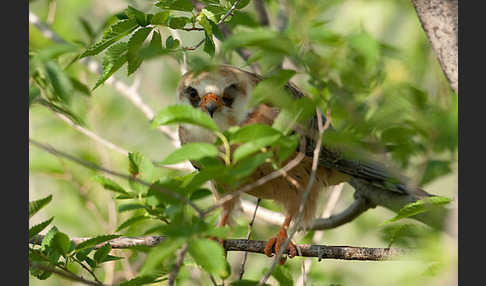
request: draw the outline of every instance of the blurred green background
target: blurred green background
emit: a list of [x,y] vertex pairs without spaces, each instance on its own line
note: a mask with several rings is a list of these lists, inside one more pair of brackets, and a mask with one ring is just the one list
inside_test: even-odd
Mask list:
[[[453,133],[457,133],[457,98],[452,94],[409,0],[336,0],[317,5],[318,1],[288,1],[290,12],[289,27],[298,33],[298,27],[305,27],[305,17],[323,20],[327,29],[344,36],[364,31],[380,42],[393,47],[394,56],[383,58],[384,81],[370,92],[379,99],[380,88],[402,84],[410,84],[424,91],[432,102],[450,112],[456,118]],[[113,233],[119,224],[128,218],[128,214],[116,212],[118,204],[113,198],[113,194],[102,189],[92,178],[97,173],[29,146],[29,201],[53,194],[53,201],[30,221],[31,226],[54,215],[54,225],[72,237],[87,237],[105,233]],[[457,285],[457,236],[431,231],[418,223],[406,220],[424,231],[411,244],[418,247],[418,259],[388,262],[367,262],[328,260],[313,263],[309,275],[309,285]],[[72,110],[85,121],[87,127],[104,138],[129,151],[138,151],[154,160],[160,160],[175,149],[161,132],[153,128],[145,116],[106,82],[89,97],[73,96]],[[79,19],[83,18],[98,29],[107,18],[131,5],[145,12],[155,11],[154,1],[104,1],[71,0],[59,1],[31,0],[28,8],[47,23],[63,38],[71,42],[88,40]],[[74,129],[45,107],[33,104],[29,113],[29,137],[50,144],[59,149],[115,170],[126,172],[129,163],[126,157],[103,146]],[[171,58],[161,57],[143,63],[140,70],[130,77],[126,77],[126,66],[115,74],[130,85],[138,77],[140,81],[139,91],[145,102],[155,111],[175,102],[175,88],[181,75],[179,64]],[[385,247],[389,244],[383,236],[385,226],[380,224],[394,216],[394,212],[378,207],[368,211],[352,222],[332,230],[326,230],[319,244]],[[136,269],[143,261],[144,255],[128,251],[117,251],[116,255],[128,257],[126,261],[107,263],[97,273],[107,281],[118,281],[136,274]],[[457,163],[452,163],[452,171],[422,186],[430,193],[453,198],[452,209],[457,210]],[[249,279],[259,279],[272,261],[263,255],[249,254],[245,277]],[[185,267],[180,274],[184,285],[211,285],[207,275],[190,267]],[[29,49],[34,51],[48,47],[53,44],[44,38],[37,28],[29,25]],[[69,73],[78,76],[79,80],[92,87],[99,76],[91,73],[80,62],[69,68]],[[251,238],[263,240],[277,232],[279,228],[256,220]],[[420,167],[424,154],[411,159],[405,171],[412,179],[420,181],[423,171]],[[346,184],[334,213],[346,208],[352,201],[353,189]],[[54,276],[42,282],[30,276],[30,285],[73,285],[77,284]],[[297,286],[302,259],[295,257],[286,264]],[[180,32],[183,44],[189,46],[198,42],[202,38],[199,32]],[[233,267],[233,276],[237,278],[242,253],[229,252],[228,259]],[[245,235],[249,218],[241,213],[236,215],[237,225],[241,226],[241,238]],[[457,151],[449,153],[430,153],[431,158],[457,161]],[[128,235],[140,235],[151,225],[135,225],[122,233]],[[267,1],[272,23],[277,21],[278,1]],[[298,233],[293,241],[309,243],[310,233]],[[457,233],[457,221],[453,217],[449,219],[452,233]],[[243,11],[255,16],[254,7],[251,2]],[[271,202],[263,202],[263,206],[275,210],[280,209]],[[160,176],[167,174],[170,170],[155,168]],[[306,82],[297,76],[295,82],[306,87]],[[171,34],[166,30],[160,29],[164,38]],[[192,53],[204,56],[201,49]],[[234,63],[242,63],[234,54]],[[407,246],[406,241],[393,246]],[[324,206],[327,193],[321,196]],[[255,201],[254,197],[244,196],[247,200]],[[268,283],[278,285],[272,277]],[[302,19],[304,23],[300,26],[296,19]]]

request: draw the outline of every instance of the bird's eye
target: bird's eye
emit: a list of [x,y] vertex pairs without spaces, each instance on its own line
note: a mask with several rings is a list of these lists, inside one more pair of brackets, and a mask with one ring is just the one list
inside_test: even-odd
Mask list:
[[237,84],[232,84],[225,88],[222,99],[224,104],[229,107],[231,107],[232,104],[236,95],[240,92],[240,89]]
[[184,89],[184,93],[189,99],[192,105],[195,107],[199,104],[200,99],[197,90],[194,88],[189,86]]

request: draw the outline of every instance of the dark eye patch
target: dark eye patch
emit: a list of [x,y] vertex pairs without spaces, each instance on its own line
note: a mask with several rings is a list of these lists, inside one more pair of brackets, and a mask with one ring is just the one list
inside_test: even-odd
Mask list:
[[200,98],[196,89],[190,86],[189,86],[184,89],[184,95],[189,99],[191,103],[194,107],[198,106],[199,102],[200,102]]
[[236,84],[232,84],[225,88],[222,99],[224,104],[229,107],[231,107],[232,104],[236,95],[238,95],[241,91],[238,85]]

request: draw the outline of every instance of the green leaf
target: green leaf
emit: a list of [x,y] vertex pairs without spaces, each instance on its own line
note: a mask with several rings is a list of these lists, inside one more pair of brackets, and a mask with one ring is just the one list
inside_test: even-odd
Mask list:
[[169,238],[162,243],[151,249],[147,256],[143,265],[140,271],[141,276],[152,274],[160,269],[159,265],[167,258],[172,255],[181,247],[184,242],[184,239],[171,239]]
[[72,87],[76,90],[85,95],[91,95],[91,92],[88,86],[83,83],[74,77],[70,76],[69,75],[69,79],[71,82]]
[[138,53],[143,43],[153,29],[150,27],[145,27],[137,30],[131,37],[128,42],[128,50],[127,54],[128,68],[128,75],[129,75],[136,71],[142,62],[142,58],[140,57]]
[[261,137],[252,141],[246,143],[240,146],[234,151],[233,156],[234,162],[237,162],[243,158],[256,152],[261,150],[263,148],[270,145],[280,139],[281,135],[280,134],[276,134],[276,135]]
[[136,9],[133,7],[129,5],[127,9],[126,8],[125,13],[129,18],[130,19],[135,19],[140,26],[145,26],[149,23],[147,20],[147,15],[141,11]]
[[52,272],[42,270],[36,267],[38,265],[50,266],[49,265],[47,262],[36,262],[31,264],[33,265],[30,267],[29,268],[30,273],[35,277],[40,280],[45,280],[51,276],[52,274]]
[[107,243],[101,247],[94,253],[93,257],[96,262],[99,263],[103,262],[106,257],[112,249],[112,246],[108,243]]
[[[206,33],[206,35],[212,36],[212,27],[210,23],[208,18],[204,12],[202,12],[196,19],[199,24],[203,27]],[[207,9],[206,11],[205,9],[206,13],[208,13]]]
[[89,247],[79,251],[77,251],[76,256],[77,259],[81,261],[85,261],[88,255],[93,249],[93,247]]
[[155,283],[160,282],[167,280],[167,278],[157,279],[161,276],[159,275],[142,275],[144,276],[139,276],[124,282],[120,283],[119,286],[137,286]]
[[295,153],[299,144],[299,139],[300,141],[299,135],[295,134],[288,136],[282,136],[274,145],[279,150],[277,151],[278,161],[281,163],[288,159],[291,155]]
[[233,166],[230,172],[229,172],[232,177],[233,181],[238,181],[242,180],[253,173],[259,166],[266,162],[269,158],[273,157],[273,152],[266,152],[264,153],[259,153],[253,156],[247,157],[241,160]]
[[154,5],[162,9],[172,10],[185,11],[189,12],[193,10],[193,5],[190,0],[162,0],[158,2]]
[[[128,160],[129,158],[129,170],[130,174],[134,177],[142,180],[146,182],[152,182],[153,174],[153,170],[154,168],[151,160],[146,157],[138,152],[133,153],[129,153]],[[136,190],[140,193],[145,192],[148,188],[148,186],[143,185],[139,183],[134,180],[130,180],[129,182],[132,189]]]
[[85,241],[76,246],[76,251],[79,251],[88,248],[93,247],[104,242],[120,237],[122,235],[116,235],[112,234],[114,235],[103,235],[92,238]]
[[205,198],[211,195],[213,193],[209,190],[204,188],[200,189],[198,189],[191,193],[190,200],[193,201],[194,201]]
[[95,34],[94,30],[89,22],[85,19],[81,17],[79,19],[83,28],[83,29],[86,33],[88,35],[89,39],[94,39],[96,36],[96,32]]
[[47,197],[37,200],[30,202],[29,203],[29,219],[36,213],[44,207],[49,203],[50,203],[52,199],[52,195],[48,195]]
[[424,185],[444,175],[448,174],[452,172],[452,170],[450,166],[451,162],[450,161],[438,160],[428,160],[426,168],[424,174],[420,183],[420,185]]
[[147,193],[148,196],[155,196],[160,203],[164,203],[168,204],[175,205],[181,204],[181,201],[177,199],[172,196],[160,191],[161,190],[169,190],[180,193],[180,194],[184,194],[185,190],[180,187],[180,183],[174,180],[160,181],[158,180],[151,185]]
[[174,39],[172,36],[168,36],[165,43],[167,49],[174,49],[179,47],[180,43],[178,39]]
[[[232,286],[255,286],[259,285],[259,281],[257,281],[242,279],[244,280],[238,280],[233,282],[228,285]],[[263,286],[270,286],[270,284],[264,283]]]
[[38,224],[33,226],[30,228],[29,229],[29,240],[30,240],[44,229],[52,222],[53,218],[52,216],[51,218]]
[[406,218],[428,211],[430,208],[437,207],[448,204],[452,201],[450,198],[438,196],[434,196],[417,201],[406,205],[400,209],[396,216],[389,220],[385,221],[385,223],[393,222],[401,219]]
[[160,164],[169,165],[179,163],[188,160],[197,160],[201,159],[205,157],[213,157],[217,156],[219,152],[216,146],[208,143],[204,143],[188,143],[183,145],[165,158]]
[[291,70],[280,70],[278,73],[271,77],[260,81],[253,91],[250,103],[250,107],[263,102],[271,103],[273,106],[282,107],[286,107],[295,106],[295,102],[294,98],[286,91],[284,89],[285,84],[295,75],[295,71]]
[[156,25],[162,25],[167,26],[170,13],[169,11],[165,11],[157,13],[152,17],[151,22],[151,24]]
[[208,114],[196,109],[189,105],[173,105],[169,106],[158,113],[153,120],[153,126],[157,127],[161,125],[177,124],[184,123],[192,124],[208,129],[212,131],[218,131],[217,125],[213,122],[211,118]]
[[45,64],[46,72],[54,91],[54,95],[62,101],[67,104],[70,102],[71,96],[73,89],[71,82],[68,77],[65,73],[55,62],[50,61]]
[[113,191],[119,193],[127,195],[131,195],[130,194],[122,188],[119,184],[112,180],[103,176],[99,175],[95,177],[94,176],[94,180],[100,183],[105,189]]
[[168,26],[173,29],[183,29],[186,24],[191,22],[191,19],[186,17],[181,17],[169,16],[168,21]]
[[144,215],[139,215],[141,216],[135,216],[130,218],[124,222],[121,225],[120,224],[116,230],[116,232],[122,231],[121,230],[126,228],[135,223],[139,222],[139,221],[148,219],[150,217],[148,217]]
[[35,99],[41,95],[41,93],[39,87],[36,85],[33,85],[29,86],[29,107]]
[[205,33],[205,39],[204,46],[203,50],[209,55],[212,57],[214,56],[215,52],[215,46],[214,42],[212,38],[212,35],[207,35],[209,34]]
[[113,24],[105,31],[103,36],[101,40],[96,43],[88,48],[80,57],[81,58],[88,56],[92,56],[98,54],[123,37],[131,33],[138,25],[136,19],[124,19],[126,20],[121,20]]
[[71,245],[71,242],[68,236],[65,234],[61,232],[56,232],[53,238],[52,245],[56,250],[60,253],[64,255],[68,253],[70,249]]
[[[245,7],[249,4],[250,0],[242,0],[236,5],[236,9],[241,9]],[[228,2],[230,2],[232,6],[237,0],[231,0]]]
[[220,244],[214,241],[206,239],[197,239],[190,242],[188,248],[189,253],[193,258],[197,264],[201,265],[209,274],[217,275],[222,278],[227,278],[230,274],[230,269],[225,258],[224,251]]
[[292,275],[289,269],[283,266],[279,265],[277,265],[272,273],[272,276],[278,281],[280,286],[293,286],[293,282]]
[[141,209],[145,208],[145,206],[141,204],[134,203],[130,203],[128,204],[123,204],[118,207],[118,212],[122,212],[134,210]]
[[250,142],[259,138],[277,135],[280,135],[280,132],[274,129],[270,126],[265,124],[256,123],[256,124],[247,125],[240,128],[235,132],[230,135],[229,138],[230,144],[234,144],[241,143]]
[[125,42],[122,42],[115,44],[108,49],[103,60],[103,75],[99,78],[94,87],[93,90],[100,86],[102,84],[112,75],[119,69],[127,62],[127,56],[128,44]]
[[43,239],[41,243],[41,250],[46,252],[47,248],[51,247],[53,239],[58,231],[57,227],[53,226],[46,234]]

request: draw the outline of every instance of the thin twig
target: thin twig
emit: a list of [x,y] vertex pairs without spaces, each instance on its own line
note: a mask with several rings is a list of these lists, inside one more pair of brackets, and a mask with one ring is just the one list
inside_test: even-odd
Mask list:
[[[364,247],[342,246],[317,245],[307,244],[300,244],[301,254],[298,256],[307,257],[313,257],[323,259],[332,259],[349,260],[370,261],[393,260],[404,258],[405,255],[412,253],[413,249],[393,248],[372,248]],[[145,237],[121,237],[113,239],[107,242],[115,249],[130,248],[137,246],[145,246],[154,247],[166,240],[168,236],[147,236]],[[267,241],[240,239],[225,239],[223,246],[226,251],[244,251],[263,254]],[[37,235],[28,243],[39,245],[43,242],[44,235]],[[78,244],[91,238],[70,238],[73,243]],[[104,245],[101,244],[94,247],[95,249]]]
[[318,123],[318,139],[314,150],[313,157],[311,173],[309,179],[308,183],[302,197],[300,204],[299,210],[295,220],[293,228],[289,232],[288,237],[281,246],[279,253],[276,256],[270,268],[263,278],[259,282],[259,286],[264,284],[268,279],[272,273],[280,259],[286,250],[287,246],[298,229],[303,215],[304,206],[306,202],[315,180],[318,165],[319,157],[322,145],[322,137],[325,130],[329,127],[331,119],[330,113],[328,111],[327,117],[328,117],[324,126],[323,126],[321,114],[320,110],[316,106],[316,115]]
[[121,173],[107,169],[91,162],[80,159],[69,154],[65,153],[45,144],[36,141],[29,138],[29,142],[35,146],[40,148],[54,155],[66,158],[85,167],[95,170],[103,172],[108,174],[136,182],[149,187],[154,187],[156,190],[161,192],[183,202],[190,205],[202,218],[204,214],[202,210],[198,207],[191,201],[185,198],[179,194],[175,192],[161,188],[158,186],[153,185],[145,181],[127,174]]
[[186,253],[187,253],[188,247],[187,243],[185,243],[180,251],[177,256],[176,262],[172,270],[169,275],[168,281],[168,285],[171,286],[173,286],[175,282],[179,271],[181,267]]
[[[253,216],[251,220],[248,225],[248,229],[247,238],[245,239],[249,240],[251,235],[252,227],[254,223],[256,216],[257,210],[261,201],[261,198],[258,198],[253,214]],[[245,252],[244,255],[240,270],[239,276],[239,280],[241,280],[243,277],[245,270],[245,265],[247,260],[247,256],[248,252]]]

